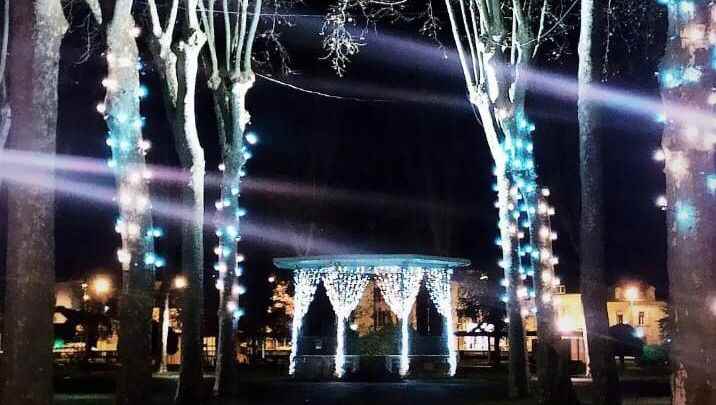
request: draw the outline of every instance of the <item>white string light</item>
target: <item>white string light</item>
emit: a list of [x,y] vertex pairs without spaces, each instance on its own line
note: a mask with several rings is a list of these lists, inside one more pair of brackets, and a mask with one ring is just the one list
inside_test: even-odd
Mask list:
[[293,301],[292,342],[290,357],[289,374],[292,375],[295,373],[295,358],[297,354],[298,337],[302,326],[303,319],[306,314],[315,294],[320,278],[320,273],[317,271],[304,269],[300,269],[295,271],[293,276],[295,289]]
[[419,267],[413,267],[403,268],[396,266],[384,266],[380,267],[376,267],[376,283],[380,289],[386,302],[391,309],[397,316],[401,322],[401,342],[400,375],[407,375],[409,368],[408,318],[413,305],[419,290],[420,284],[423,277],[423,269]]
[[[109,43],[111,51],[107,51],[108,77],[102,79],[101,84],[106,90],[105,100],[97,105],[97,112],[103,116],[109,129],[106,144],[111,150],[111,157],[107,163],[114,171],[118,187],[117,200],[121,216],[116,220],[115,231],[122,236],[122,248],[117,251],[117,257],[124,270],[130,270],[133,260],[142,260],[141,266],[151,270],[164,265],[166,261],[154,253],[154,239],[162,236],[162,230],[152,226],[150,217],[146,216],[146,211],[151,208],[148,186],[148,177],[144,157],[150,146],[149,141],[142,138],[142,124],[144,120],[140,115],[139,100],[147,96],[146,88],[139,83],[137,72],[127,70],[134,69],[141,70],[141,61],[137,54],[135,39],[139,33],[133,31],[136,27],[132,26],[128,32],[129,36],[114,40]],[[141,254],[133,255],[132,250]],[[134,84],[136,88],[126,88]],[[126,42],[118,44],[121,40]]]
[[345,334],[345,324],[351,313],[359,303],[363,292],[369,281],[369,275],[364,267],[354,267],[334,266],[321,271],[323,272],[322,279],[328,296],[337,318],[337,340],[335,362],[335,374],[339,379],[344,375],[345,356],[344,352]]
[[457,366],[457,350],[453,328],[452,317],[453,308],[452,307],[451,281],[452,269],[434,269],[425,273],[425,278],[426,286],[432,301],[435,304],[438,311],[445,319],[449,355],[448,359],[449,369],[449,375],[454,377]]

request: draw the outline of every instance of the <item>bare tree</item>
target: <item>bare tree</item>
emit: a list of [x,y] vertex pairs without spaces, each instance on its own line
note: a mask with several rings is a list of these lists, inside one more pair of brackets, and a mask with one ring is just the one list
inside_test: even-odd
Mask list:
[[172,0],[166,22],[162,24],[158,7],[155,0],[148,0],[152,29],[150,39],[150,48],[154,62],[160,73],[166,111],[172,126],[176,149],[182,166],[191,180],[182,192],[183,205],[191,207],[192,217],[183,220],[182,229],[182,271],[188,278],[182,301],[182,365],[176,399],[177,404],[200,403],[202,394],[202,370],[201,357],[203,345],[202,337],[204,248],[203,244],[205,159],[196,125],[195,106],[195,93],[199,54],[206,41],[206,36],[199,28],[197,0],[183,0],[184,10],[184,21],[180,35],[174,35],[180,0]]
[[[53,401],[52,376],[53,362],[52,349],[53,329],[55,248],[54,237],[54,189],[12,182],[8,186],[8,231],[5,317],[4,368],[5,375],[1,403],[8,405],[50,405]],[[14,149],[53,156],[56,150],[56,133],[58,94],[57,89],[61,42],[68,26],[59,0],[14,1],[9,21],[7,0],[5,3],[3,38],[7,38],[8,21],[12,24],[13,34],[9,45],[11,57],[8,64],[10,79],[9,93],[15,121],[10,133],[10,146]],[[4,41],[2,60],[4,64],[7,46]]]
[[[521,258],[525,253],[530,253],[537,310],[538,325],[542,326],[538,358],[538,376],[540,380],[540,400],[544,402],[567,401],[566,391],[557,387],[569,387],[568,375],[552,372],[560,368],[554,363],[559,357],[546,353],[559,353],[553,345],[558,341],[553,335],[553,328],[547,328],[554,319],[550,303],[554,260],[550,246],[538,249],[539,240],[552,235],[547,216],[539,215],[540,197],[533,153],[532,132],[535,128],[526,118],[525,99],[529,83],[525,75],[537,55],[540,44],[562,28],[564,15],[554,12],[560,10],[560,3],[547,0],[537,4],[520,0],[505,1],[493,0],[445,0],[451,27],[468,91],[470,101],[481,124],[494,160],[497,183],[500,237],[503,254],[501,264],[504,269],[507,288],[508,337],[510,342],[509,388],[511,396],[523,396],[528,390],[524,332],[522,318],[525,310],[520,303],[523,279],[529,275],[523,274]],[[518,222],[522,212],[526,213],[531,244],[521,248],[525,238]],[[548,18],[555,21],[553,27],[547,28]]]
[[[234,394],[237,378],[236,349],[236,327],[242,312],[238,306],[238,299],[242,289],[238,282],[243,256],[237,251],[237,243],[240,239],[239,228],[239,219],[246,212],[239,205],[240,186],[245,164],[251,155],[244,141],[254,141],[246,138],[246,127],[251,118],[246,107],[246,95],[253,86],[255,77],[252,66],[252,51],[262,10],[262,0],[255,0],[250,8],[249,0],[236,1],[237,7],[231,8],[228,0],[221,1],[221,13],[215,15],[215,0],[208,0],[208,5],[202,0],[200,4],[203,27],[208,39],[208,85],[213,97],[222,155],[222,167],[223,171],[220,200],[215,204],[218,210],[217,231],[219,238],[217,271],[221,274],[217,287],[220,291],[219,318],[219,333],[217,345],[216,370],[214,392],[219,395]],[[223,24],[224,52],[218,52],[217,25]]]
[[[662,145],[665,158],[666,194],[668,205],[666,213],[667,237],[667,263],[673,327],[672,358],[672,405],[716,404],[716,392],[713,386],[716,367],[716,332],[713,327],[714,310],[716,303],[716,283],[713,276],[716,263],[716,181],[714,128],[712,119],[716,97],[713,88],[716,77],[712,58],[714,45],[710,40],[714,32],[713,17],[716,9],[712,1],[697,0],[685,2],[662,2],[668,5],[668,30],[666,48],[659,75],[666,119]],[[702,119],[685,119],[679,114],[684,108],[704,114]]]
[[602,135],[600,130],[599,106],[587,96],[588,87],[604,80],[607,29],[606,25],[609,6],[608,1],[581,0],[581,19],[579,45],[578,99],[578,115],[580,135],[580,169],[581,191],[580,232],[580,287],[585,315],[585,323],[589,356],[589,372],[593,379],[592,394],[594,404],[621,404],[618,372],[615,364],[612,343],[609,338],[609,326],[606,304],[608,296],[605,274],[605,223],[603,203],[603,148]]

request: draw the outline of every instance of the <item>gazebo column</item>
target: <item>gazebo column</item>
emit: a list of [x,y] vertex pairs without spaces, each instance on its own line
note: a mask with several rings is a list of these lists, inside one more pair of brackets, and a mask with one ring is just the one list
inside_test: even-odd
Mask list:
[[345,364],[345,324],[351,313],[359,303],[363,292],[369,281],[369,276],[364,267],[341,267],[328,268],[323,274],[323,282],[337,319],[337,332],[336,336],[337,342],[335,360],[335,373],[336,377],[341,378],[345,372],[344,368]]
[[376,269],[376,282],[383,294],[384,299],[391,309],[397,316],[401,322],[401,344],[400,375],[403,376],[407,374],[409,370],[409,350],[408,327],[410,312],[415,301],[423,275],[423,269],[419,267],[414,267],[402,268],[395,266],[380,267]]
[[452,298],[450,280],[451,282],[452,269],[441,269],[439,270],[426,271],[426,286],[432,301],[436,306],[439,313],[445,318],[446,326],[448,355],[449,371],[450,377],[455,374],[457,366],[457,350],[453,327]]
[[295,360],[298,350],[298,338],[301,332],[303,319],[306,314],[315,294],[318,283],[320,280],[320,272],[313,270],[302,269],[294,271],[294,284],[295,288],[294,301],[294,314],[292,322],[292,342],[289,363],[289,374],[292,375],[295,373]]

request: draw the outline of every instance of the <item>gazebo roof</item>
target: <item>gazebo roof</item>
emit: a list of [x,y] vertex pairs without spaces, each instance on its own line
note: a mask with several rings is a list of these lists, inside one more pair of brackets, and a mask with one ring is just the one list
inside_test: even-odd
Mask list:
[[312,269],[319,270],[334,266],[361,267],[380,267],[387,266],[432,268],[439,269],[465,267],[470,265],[470,261],[466,259],[412,254],[349,254],[344,255],[307,256],[301,257],[275,258],[273,261],[278,268],[294,270],[297,269]]

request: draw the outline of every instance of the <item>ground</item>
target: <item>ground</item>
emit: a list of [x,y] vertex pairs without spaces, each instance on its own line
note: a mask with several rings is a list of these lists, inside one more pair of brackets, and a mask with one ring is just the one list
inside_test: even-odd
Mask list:
[[[513,400],[506,399],[505,373],[488,370],[480,370],[462,378],[448,379],[421,379],[387,383],[375,382],[308,382],[294,381],[286,377],[260,371],[252,372],[246,371],[240,383],[241,394],[237,399],[208,401],[207,405],[358,405],[378,405],[382,404],[399,405],[429,404],[446,405],[441,403],[449,400],[449,405],[464,405],[471,404],[494,405],[502,404],[531,405],[537,403],[533,399]],[[55,405],[112,405],[112,385],[105,379],[99,378],[94,381],[69,379],[58,382]],[[623,387],[626,405],[665,405],[670,403],[668,380],[662,376],[624,375]],[[153,384],[156,405],[170,404],[176,381],[176,374],[156,375]],[[583,403],[588,403],[589,380],[574,379],[578,394]]]

